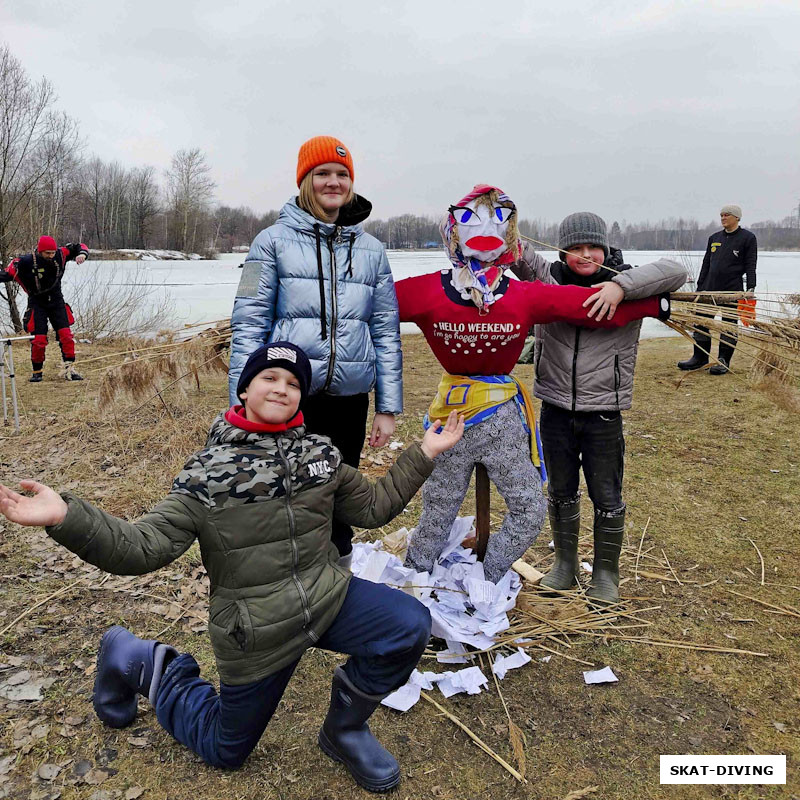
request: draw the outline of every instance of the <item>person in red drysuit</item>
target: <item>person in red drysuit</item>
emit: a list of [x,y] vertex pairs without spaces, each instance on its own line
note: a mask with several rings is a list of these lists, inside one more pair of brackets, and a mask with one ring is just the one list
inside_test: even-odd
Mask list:
[[71,381],[84,379],[74,369],[75,345],[70,326],[75,322],[72,313],[61,292],[61,283],[67,261],[73,260],[80,265],[88,256],[88,247],[82,243],[68,244],[59,248],[53,236],[42,235],[33,253],[14,258],[6,269],[0,269],[0,282],[16,281],[27,294],[28,304],[23,320],[25,331],[34,335],[31,346],[32,375],[29,382],[41,382],[47,344],[48,320],[56,332],[64,363],[63,378]]

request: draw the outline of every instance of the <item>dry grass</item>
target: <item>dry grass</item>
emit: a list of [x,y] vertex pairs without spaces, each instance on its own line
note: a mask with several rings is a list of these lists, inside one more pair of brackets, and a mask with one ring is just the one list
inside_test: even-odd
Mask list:
[[[796,518],[800,432],[795,417],[736,375],[678,374],[673,363],[687,354],[688,344],[676,339],[642,343],[633,411],[626,413],[626,498],[630,510],[622,589],[630,610],[652,624],[643,629],[649,638],[769,653],[763,658],[668,648],[580,634],[552,648],[578,660],[612,667],[621,680],[614,686],[585,687],[581,663],[557,656],[512,672],[500,683],[508,717],[496,691],[440,701],[504,759],[517,764],[509,733],[509,719],[525,737],[526,785],[516,781],[427,703],[403,716],[384,710],[376,714],[375,731],[400,760],[405,774],[397,798],[561,798],[597,785],[593,798],[789,797],[798,792],[800,619],[763,603],[791,612],[800,606],[800,531]],[[25,799],[40,781],[31,777],[42,763],[66,764],[53,785],[66,800],[142,786],[145,798],[312,798],[367,797],[315,745],[316,731],[325,712],[331,671],[341,657],[313,650],[304,659],[260,745],[241,770],[226,774],[207,767],[163,733],[146,703],[133,728],[117,732],[99,725],[91,711],[92,668],[100,635],[110,624],[121,623],[146,636],[159,634],[196,657],[209,677],[216,676],[209,644],[194,617],[203,587],[195,551],[153,576],[107,579],[37,532],[5,525],[0,535],[0,630],[35,603],[80,578],[78,585],[36,609],[7,632],[0,643],[0,683],[12,659],[57,680],[40,703],[0,702],[0,765],[7,754],[18,758],[0,786]],[[121,397],[106,401],[115,412],[97,416],[97,373],[81,385],[55,381],[55,361],[48,361],[43,385],[21,384],[24,432],[0,431],[0,480],[11,483],[28,474],[97,502],[112,513],[134,518],[161,498],[189,454],[203,444],[210,420],[225,403],[227,391],[222,373],[186,379],[186,399],[179,402],[164,382],[164,405]],[[658,782],[659,753],[787,753],[788,787],[661,787]],[[405,337],[406,412],[395,437],[406,443],[420,436],[419,419],[438,383],[439,369],[420,337]],[[99,787],[71,780],[76,763],[83,759],[118,770]],[[546,530],[526,559],[546,571],[550,560]],[[418,495],[406,513],[382,532],[414,524],[421,507]],[[377,461],[363,461],[368,473],[383,473],[396,454],[385,452]],[[586,503],[581,553],[591,553],[590,506]],[[81,348],[78,362],[113,350]],[[494,495],[492,520],[499,524],[501,503]],[[19,748],[28,730],[42,735]],[[521,367],[517,374],[530,383],[531,367]],[[764,586],[755,544],[764,560]]]

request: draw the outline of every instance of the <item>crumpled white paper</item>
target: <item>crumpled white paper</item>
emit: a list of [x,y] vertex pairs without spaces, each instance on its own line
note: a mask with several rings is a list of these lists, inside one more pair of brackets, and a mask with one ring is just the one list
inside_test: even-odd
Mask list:
[[492,666],[492,671],[501,681],[509,670],[518,668],[530,662],[532,659],[522,648],[518,648],[516,653],[509,656],[504,656],[500,655],[496,656]]
[[408,710],[419,701],[421,689],[432,690],[434,685],[438,685],[439,689],[445,698],[464,692],[471,695],[477,694],[488,686],[488,680],[479,667],[475,666],[455,671],[448,671],[441,673],[436,673],[428,671],[421,673],[415,669],[407,683],[382,700],[382,704],[396,710],[404,712]]
[[[475,553],[461,546],[461,542],[473,532],[474,517],[459,517],[454,523],[442,554],[430,574],[405,567],[399,557],[383,549],[383,542],[354,543],[351,571],[359,578],[389,585],[413,595],[429,609],[432,620],[432,634],[446,641],[447,649],[437,655],[438,662],[449,664],[468,663],[472,658],[463,645],[482,650],[492,647],[497,636],[510,627],[508,613],[515,605],[523,583],[512,569],[496,584],[486,581],[482,563],[478,562]],[[477,694],[488,682],[477,667],[468,667],[455,672],[435,673],[427,672],[428,682],[437,684],[446,698],[460,692]],[[416,670],[409,682],[383,700],[384,705],[404,711],[419,701],[419,674]],[[498,656],[507,671],[531,660],[520,650],[507,658]],[[392,550],[398,549],[400,544],[396,536],[392,541]],[[527,660],[518,663],[520,652]]]

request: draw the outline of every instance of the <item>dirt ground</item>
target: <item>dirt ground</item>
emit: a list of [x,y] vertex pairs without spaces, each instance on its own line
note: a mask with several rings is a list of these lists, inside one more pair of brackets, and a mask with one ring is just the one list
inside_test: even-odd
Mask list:
[[[625,414],[628,547],[667,557],[674,572],[635,581],[629,567],[621,590],[632,608],[657,607],[648,636],[680,643],[702,643],[766,654],[731,655],[590,637],[574,639],[567,655],[615,670],[618,684],[586,687],[580,662],[558,656],[511,672],[500,685],[512,719],[526,735],[526,783],[518,782],[429,704],[421,702],[405,715],[381,708],[372,727],[401,763],[404,776],[395,798],[760,798],[799,797],[800,727],[800,525],[797,520],[800,436],[796,415],[736,375],[679,374],[674,363],[689,352],[684,341],[669,339],[642,342],[633,409]],[[91,708],[94,662],[101,633],[119,623],[146,637],[158,637],[196,656],[208,677],[217,678],[205,626],[207,584],[196,547],[166,569],[143,577],[108,577],[57,546],[43,532],[0,522],[0,797],[39,799],[186,798],[282,798],[322,800],[368,796],[316,747],[316,734],[327,707],[331,671],[341,658],[315,649],[306,654],[259,746],[241,770],[227,773],[210,768],[162,731],[145,700],[132,727],[116,731],[100,725]],[[135,518],[163,496],[188,454],[202,446],[209,423],[227,399],[223,375],[203,376],[180,397],[172,389],[142,407],[119,399],[111,410],[98,408],[99,362],[87,362],[109,348],[81,345],[88,381],[70,384],[57,381],[52,356],[42,385],[27,384],[27,368],[20,369],[23,430],[0,429],[0,481],[11,484],[27,476],[76,493],[118,515]],[[659,786],[659,754],[739,754],[787,755],[787,786]],[[404,337],[406,409],[395,438],[408,444],[421,434],[419,420],[438,383],[439,370],[420,336]],[[512,764],[506,715],[494,687],[478,696],[434,697]],[[362,467],[373,476],[384,473],[396,453],[366,449]],[[421,505],[417,496],[405,513],[382,531],[359,534],[367,539],[416,522]],[[547,528],[526,557],[545,570],[550,560]],[[591,509],[585,504],[582,550],[591,557]],[[493,497],[493,522],[501,519],[501,501]],[[517,375],[531,383],[531,367],[519,367]]]

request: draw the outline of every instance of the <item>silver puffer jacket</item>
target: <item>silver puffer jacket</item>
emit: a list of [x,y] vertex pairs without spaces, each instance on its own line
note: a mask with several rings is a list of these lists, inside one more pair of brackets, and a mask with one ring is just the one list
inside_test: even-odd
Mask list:
[[277,223],[257,234],[246,258],[232,314],[232,336],[229,378],[230,403],[239,403],[235,392],[240,373],[249,355],[261,345],[274,340],[288,340],[302,348],[310,359],[313,372],[310,393],[325,392],[336,395],[353,395],[376,390],[375,411],[394,414],[402,411],[402,364],[398,307],[389,263],[381,242],[363,231],[360,223],[371,213],[371,203],[358,196],[341,210],[338,224],[323,223],[297,206],[295,197],[282,207]]
[[[535,326],[535,369],[534,392],[535,396],[558,407],[574,411],[604,411],[629,409],[632,403],[634,371],[641,325],[640,321],[615,329],[594,329],[579,327],[566,323],[555,323]],[[623,288],[626,300],[633,300],[678,290],[686,280],[686,271],[679,263],[665,258],[634,268],[622,264],[620,251],[611,251],[620,255],[619,263],[611,264],[618,273],[602,268],[586,285],[610,279]],[[523,280],[547,283],[581,283],[564,264],[549,262],[536,253],[532,245],[526,242],[521,260],[511,268],[515,275]]]

